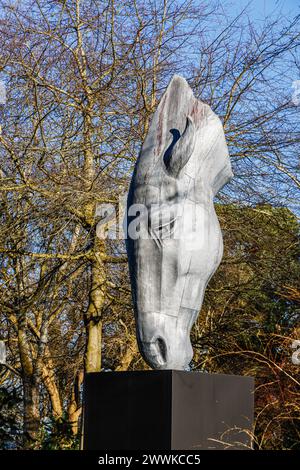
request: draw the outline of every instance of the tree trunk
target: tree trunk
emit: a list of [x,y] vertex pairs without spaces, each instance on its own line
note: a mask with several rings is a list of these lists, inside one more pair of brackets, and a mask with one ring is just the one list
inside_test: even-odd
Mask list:
[[84,375],[82,370],[78,372],[75,380],[73,388],[72,387],[71,397],[68,409],[68,421],[70,425],[73,435],[77,435],[79,426],[79,418],[81,414],[82,408],[80,402],[81,401],[80,396],[80,388],[82,384]]
[[127,348],[125,353],[122,357],[119,364],[116,368],[115,371],[127,371],[133,359],[137,353],[138,352],[136,339],[137,338],[133,337],[130,342]]
[[[102,334],[102,311],[105,295],[105,272],[103,264],[100,257],[95,257],[95,258],[92,264],[91,273],[91,285],[89,295],[89,303],[86,315],[87,342],[85,367],[87,372],[99,372],[101,369],[101,356]],[[99,250],[101,243],[99,239],[95,238],[95,251]]]
[[55,377],[53,369],[51,368],[52,364],[50,366],[50,360],[47,366],[43,364],[42,371],[42,379],[45,386],[49,395],[54,418],[58,419],[62,417],[63,411],[59,391],[55,381]]
[[23,437],[24,443],[24,448],[35,448],[37,442],[39,438],[40,421],[39,406],[39,395],[38,384],[35,379],[34,375],[29,375],[23,374],[23,392],[24,412],[24,416],[23,427],[24,433]]
[[26,313],[20,312],[18,324],[18,341],[22,370],[23,392],[23,400],[24,404],[23,417],[23,428],[24,432],[23,436],[24,444],[24,448],[34,448],[39,438],[40,419],[39,408],[39,392],[37,375],[34,371],[27,333],[27,322]]

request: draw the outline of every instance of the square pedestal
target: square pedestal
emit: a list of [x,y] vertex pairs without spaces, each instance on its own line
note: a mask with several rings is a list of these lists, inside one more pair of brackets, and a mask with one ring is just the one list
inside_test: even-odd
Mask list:
[[249,434],[252,430],[254,406],[254,379],[249,377],[168,370],[162,371],[147,371],[92,373],[86,374],[84,388],[84,433],[83,448],[89,450],[175,450],[232,449],[248,449],[252,446]]

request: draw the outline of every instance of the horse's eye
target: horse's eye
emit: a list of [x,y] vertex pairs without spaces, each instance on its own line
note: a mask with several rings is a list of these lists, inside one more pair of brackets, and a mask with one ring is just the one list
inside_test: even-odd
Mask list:
[[157,226],[156,227],[154,223],[153,226],[150,221],[150,232],[153,238],[160,239],[170,239],[174,233],[175,222],[176,220],[175,218],[166,222],[162,222]]

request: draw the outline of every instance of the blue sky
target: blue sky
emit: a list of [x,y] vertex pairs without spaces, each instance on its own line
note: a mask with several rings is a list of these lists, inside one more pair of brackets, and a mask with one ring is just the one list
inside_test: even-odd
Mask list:
[[262,20],[267,16],[273,13],[277,14],[281,12],[283,15],[288,17],[295,16],[300,13],[300,1],[298,0],[235,0],[230,1],[238,13],[249,4],[248,9],[250,15],[253,20]]

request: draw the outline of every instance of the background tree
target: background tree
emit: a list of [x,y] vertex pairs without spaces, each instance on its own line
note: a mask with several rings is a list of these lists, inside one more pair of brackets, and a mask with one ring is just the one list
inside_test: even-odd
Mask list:
[[223,262],[217,274],[213,279],[207,291],[204,308],[194,330],[194,346],[196,350],[193,368],[213,372],[231,373],[254,376],[256,383],[255,405],[256,417],[254,444],[258,448],[270,449],[287,448],[299,448],[300,403],[299,384],[299,366],[292,364],[292,340],[299,338],[299,226],[296,218],[287,208],[277,208],[267,205],[261,205],[251,208],[228,205],[220,205],[218,211],[223,227],[225,250]]
[[[219,197],[221,222],[225,233],[226,258],[206,297],[204,312],[194,330],[196,352],[193,368],[258,375],[260,389],[256,440],[259,447],[293,447],[298,432],[294,425],[288,442],[283,440],[283,423],[295,422],[298,403],[296,369],[288,362],[287,347],[291,338],[297,336],[296,284],[297,272],[295,250],[297,225],[294,217],[283,205],[297,212],[299,119],[288,88],[297,68],[299,18],[268,18],[259,27],[251,23],[245,11],[234,19],[225,15],[221,5],[199,1],[171,2],[161,0],[146,2],[139,0],[95,2],[91,0],[28,0],[18,3],[0,0],[0,74],[6,85],[7,103],[1,106],[0,164],[1,214],[0,239],[1,278],[0,338],[6,342],[9,363],[17,373],[4,371],[2,390],[18,389],[22,401],[24,447],[72,448],[78,444],[78,437],[83,371],[120,370],[146,367],[137,352],[124,245],[123,241],[97,238],[97,205],[118,204],[119,196],[126,192],[134,163],[154,110],[165,87],[174,73],[181,73],[188,79],[196,95],[211,105],[223,120],[235,175],[233,182]],[[292,405],[281,420],[275,418],[276,406],[260,413],[268,403],[268,393],[279,394],[278,381],[272,388],[264,386],[289,364],[288,372],[282,372],[286,393],[281,400]]]

